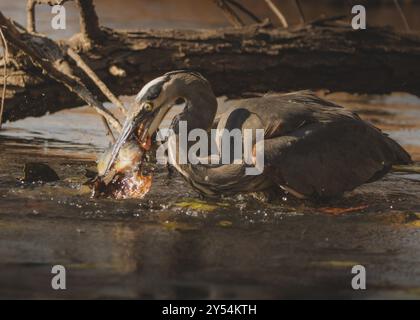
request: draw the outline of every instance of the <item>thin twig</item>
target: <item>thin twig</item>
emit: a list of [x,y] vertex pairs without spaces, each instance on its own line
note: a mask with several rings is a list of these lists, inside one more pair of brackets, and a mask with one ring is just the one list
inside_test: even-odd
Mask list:
[[243,5],[234,0],[226,0],[228,3],[235,7],[248,16],[257,23],[261,23],[262,22],[260,18],[259,18],[252,12]]
[[269,7],[277,17],[279,20],[281,24],[284,28],[288,28],[288,24],[286,19],[285,17],[277,6],[270,0],[265,0],[265,1]]
[[105,96],[123,112],[123,114],[126,114],[126,109],[123,104],[109,89],[106,85],[96,74],[85,62],[80,55],[75,52],[74,50],[69,47],[67,50],[67,53],[77,64],[89,77],[102,92]]
[[226,2],[225,0],[213,0],[219,7],[223,12],[228,21],[235,27],[241,27],[245,25],[241,19],[235,12]]
[[8,78],[7,72],[8,56],[9,54],[7,42],[4,36],[1,26],[0,27],[0,34],[4,51],[3,56],[4,67],[3,70],[4,70],[3,75],[3,85],[1,98],[0,113],[0,128],[1,130],[3,120],[4,104],[7,85],[7,76]]
[[106,135],[111,139],[111,143],[114,144],[116,141],[116,139],[110,126],[107,120],[104,116],[101,116],[101,119],[105,127],[106,131]]
[[16,21],[13,20],[12,22],[16,27],[22,31],[26,32],[27,30],[24,26]]
[[305,18],[303,10],[300,3],[300,0],[294,0],[295,5],[297,8],[300,16],[300,20],[303,25],[305,22]]
[[404,26],[407,31],[409,31],[411,30],[405,15],[400,5],[398,0],[394,0],[394,3],[396,7],[403,22]]

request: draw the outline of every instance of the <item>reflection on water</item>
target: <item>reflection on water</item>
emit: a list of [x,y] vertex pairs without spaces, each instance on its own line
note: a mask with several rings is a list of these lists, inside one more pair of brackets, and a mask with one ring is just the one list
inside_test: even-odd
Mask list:
[[[286,199],[271,203],[262,203],[248,196],[201,201],[179,176],[169,178],[164,168],[157,168],[152,190],[144,199],[124,201],[89,199],[89,190],[84,186],[86,170],[95,168],[95,155],[108,145],[98,116],[84,107],[34,119],[27,119],[7,124],[0,134],[1,154],[0,165],[0,297],[163,298],[277,298],[313,297],[392,298],[420,297],[419,251],[420,229],[420,175],[394,173],[375,183],[363,186],[330,203],[315,203]],[[420,103],[411,96],[394,95],[390,97],[357,97],[334,93],[330,98],[357,111],[365,118],[373,122],[411,150],[415,158],[419,160]],[[30,161],[46,162],[59,174],[61,181],[45,184],[27,184],[20,181],[23,165]],[[361,263],[369,269],[369,290],[362,293],[351,290],[350,282],[351,263]],[[69,290],[63,293],[53,292],[49,287],[52,264],[64,264],[67,268]]]

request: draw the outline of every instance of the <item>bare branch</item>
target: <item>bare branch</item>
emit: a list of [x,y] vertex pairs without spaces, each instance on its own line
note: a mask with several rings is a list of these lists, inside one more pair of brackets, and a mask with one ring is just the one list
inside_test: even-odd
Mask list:
[[[148,81],[156,77],[159,70],[165,70],[185,68],[198,70],[206,76],[212,84],[215,95],[239,96],[244,92],[264,92],[272,90],[323,89],[352,92],[381,94],[396,91],[401,91],[419,95],[420,71],[420,32],[399,32],[384,28],[369,28],[362,33],[354,32],[350,25],[343,26],[328,22],[330,18],[307,23],[301,28],[285,29],[262,25],[253,25],[240,28],[231,28],[212,30],[142,30],[126,32],[107,30],[104,34],[104,41],[93,50],[80,50],[80,42],[71,39],[60,42],[70,47],[80,55],[115,95],[133,95]],[[15,55],[16,65],[10,57],[8,67],[8,82],[3,119],[15,120],[30,116],[35,116],[81,105],[81,99],[75,94],[69,94],[64,86],[48,77],[41,75],[38,68],[34,67],[25,54]],[[21,39],[39,50],[39,54],[45,57],[33,34],[17,34]],[[103,99],[103,95],[90,80],[84,83],[92,93]],[[373,43],[365,39],[377,39]],[[244,64],[249,72],[244,73]],[[9,51],[13,48],[9,40]],[[363,67],[354,69],[355,64]],[[387,77],[391,72],[395,77]],[[337,77],[343,80],[337,83]]]
[[80,24],[81,32],[87,40],[93,41],[97,40],[101,38],[103,33],[100,27],[98,17],[96,13],[94,5],[92,0],[76,0],[78,6],[80,10]]
[[241,19],[235,12],[226,2],[225,0],[213,0],[219,7],[223,12],[228,21],[235,27],[241,27],[245,25]]
[[35,10],[36,0],[28,0],[27,3],[27,9],[26,7],[27,13],[27,28],[28,32],[36,32],[35,17]]
[[288,28],[288,24],[286,19],[285,17],[277,6],[270,0],[265,0],[265,1],[269,7],[277,17],[279,20],[281,24],[284,28]]
[[407,31],[409,31],[411,30],[405,15],[400,5],[398,0],[394,0],[394,3],[396,7],[403,22],[404,26]]
[[125,114],[126,110],[124,106],[120,100],[112,93],[106,85],[96,74],[73,49],[69,48],[67,50],[67,54],[77,63],[78,67],[82,69],[91,79],[95,84],[108,99],[114,104]]
[[248,16],[257,23],[261,23],[262,22],[260,18],[259,18],[252,12],[244,6],[235,0],[226,0],[228,3],[235,7]]
[[106,130],[106,134],[110,139],[112,144],[116,142],[116,139],[110,126],[107,120],[104,116],[101,116],[101,119],[104,126]]
[[[80,24],[81,32],[85,39],[89,41],[94,41],[101,38],[102,34],[102,30],[100,29],[98,17],[94,7],[93,0],[75,0],[78,6],[80,11]],[[73,0],[27,0],[27,30],[32,33],[36,32],[35,13],[35,6],[39,4],[43,4],[52,6],[55,5],[61,5],[67,2]]]
[[300,3],[300,0],[294,0],[295,6],[297,7],[299,14],[301,23],[304,24],[305,22],[305,18],[303,10]]
[[46,4],[51,6],[56,5],[60,5],[71,0],[27,0],[27,5],[26,9],[27,13],[27,31],[31,33],[32,33],[36,32],[35,13],[35,6],[38,4]]

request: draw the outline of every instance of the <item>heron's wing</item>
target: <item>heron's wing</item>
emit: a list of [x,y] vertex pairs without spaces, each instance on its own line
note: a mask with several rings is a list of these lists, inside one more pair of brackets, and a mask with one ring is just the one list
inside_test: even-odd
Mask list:
[[[353,118],[361,120],[356,114],[341,107],[329,101],[320,98],[310,91],[299,91],[286,94],[268,94],[260,98],[247,99],[240,102],[238,107],[245,109],[250,113],[258,116],[265,129],[265,138],[272,138],[286,134],[293,131],[302,126],[323,121],[330,121],[341,118]],[[247,121],[249,123],[244,123],[243,128],[253,127],[258,123]]]
[[410,156],[396,142],[389,138],[376,128],[359,119],[340,115],[332,121],[321,121],[303,125],[284,135],[265,140],[264,149],[264,174],[285,189],[298,196],[307,197],[325,197],[334,196],[353,189],[361,184],[376,180],[388,172],[393,164],[411,162]]

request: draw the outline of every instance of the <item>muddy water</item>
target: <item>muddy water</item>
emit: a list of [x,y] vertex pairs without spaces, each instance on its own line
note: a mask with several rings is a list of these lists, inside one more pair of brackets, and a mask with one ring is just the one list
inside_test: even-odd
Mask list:
[[[27,119],[6,125],[0,136],[0,297],[21,298],[288,298],[306,297],[365,298],[420,298],[420,175],[392,173],[381,181],[363,186],[332,203],[313,203],[284,199],[269,204],[244,196],[208,201],[201,201],[179,176],[169,177],[163,167],[158,167],[151,192],[142,200],[92,200],[83,184],[86,171],[94,168],[96,154],[108,145],[98,118],[85,107],[35,119]],[[330,98],[359,112],[365,118],[380,126],[410,150],[416,160],[420,160],[420,101],[413,97],[394,95],[390,97],[354,97],[337,94]],[[34,161],[45,162],[57,171],[61,181],[43,184],[29,184],[20,182],[23,164]],[[351,290],[351,267],[362,263],[368,270],[368,290],[362,292]],[[50,288],[51,268],[55,263],[67,267],[67,291],[57,292]]]

